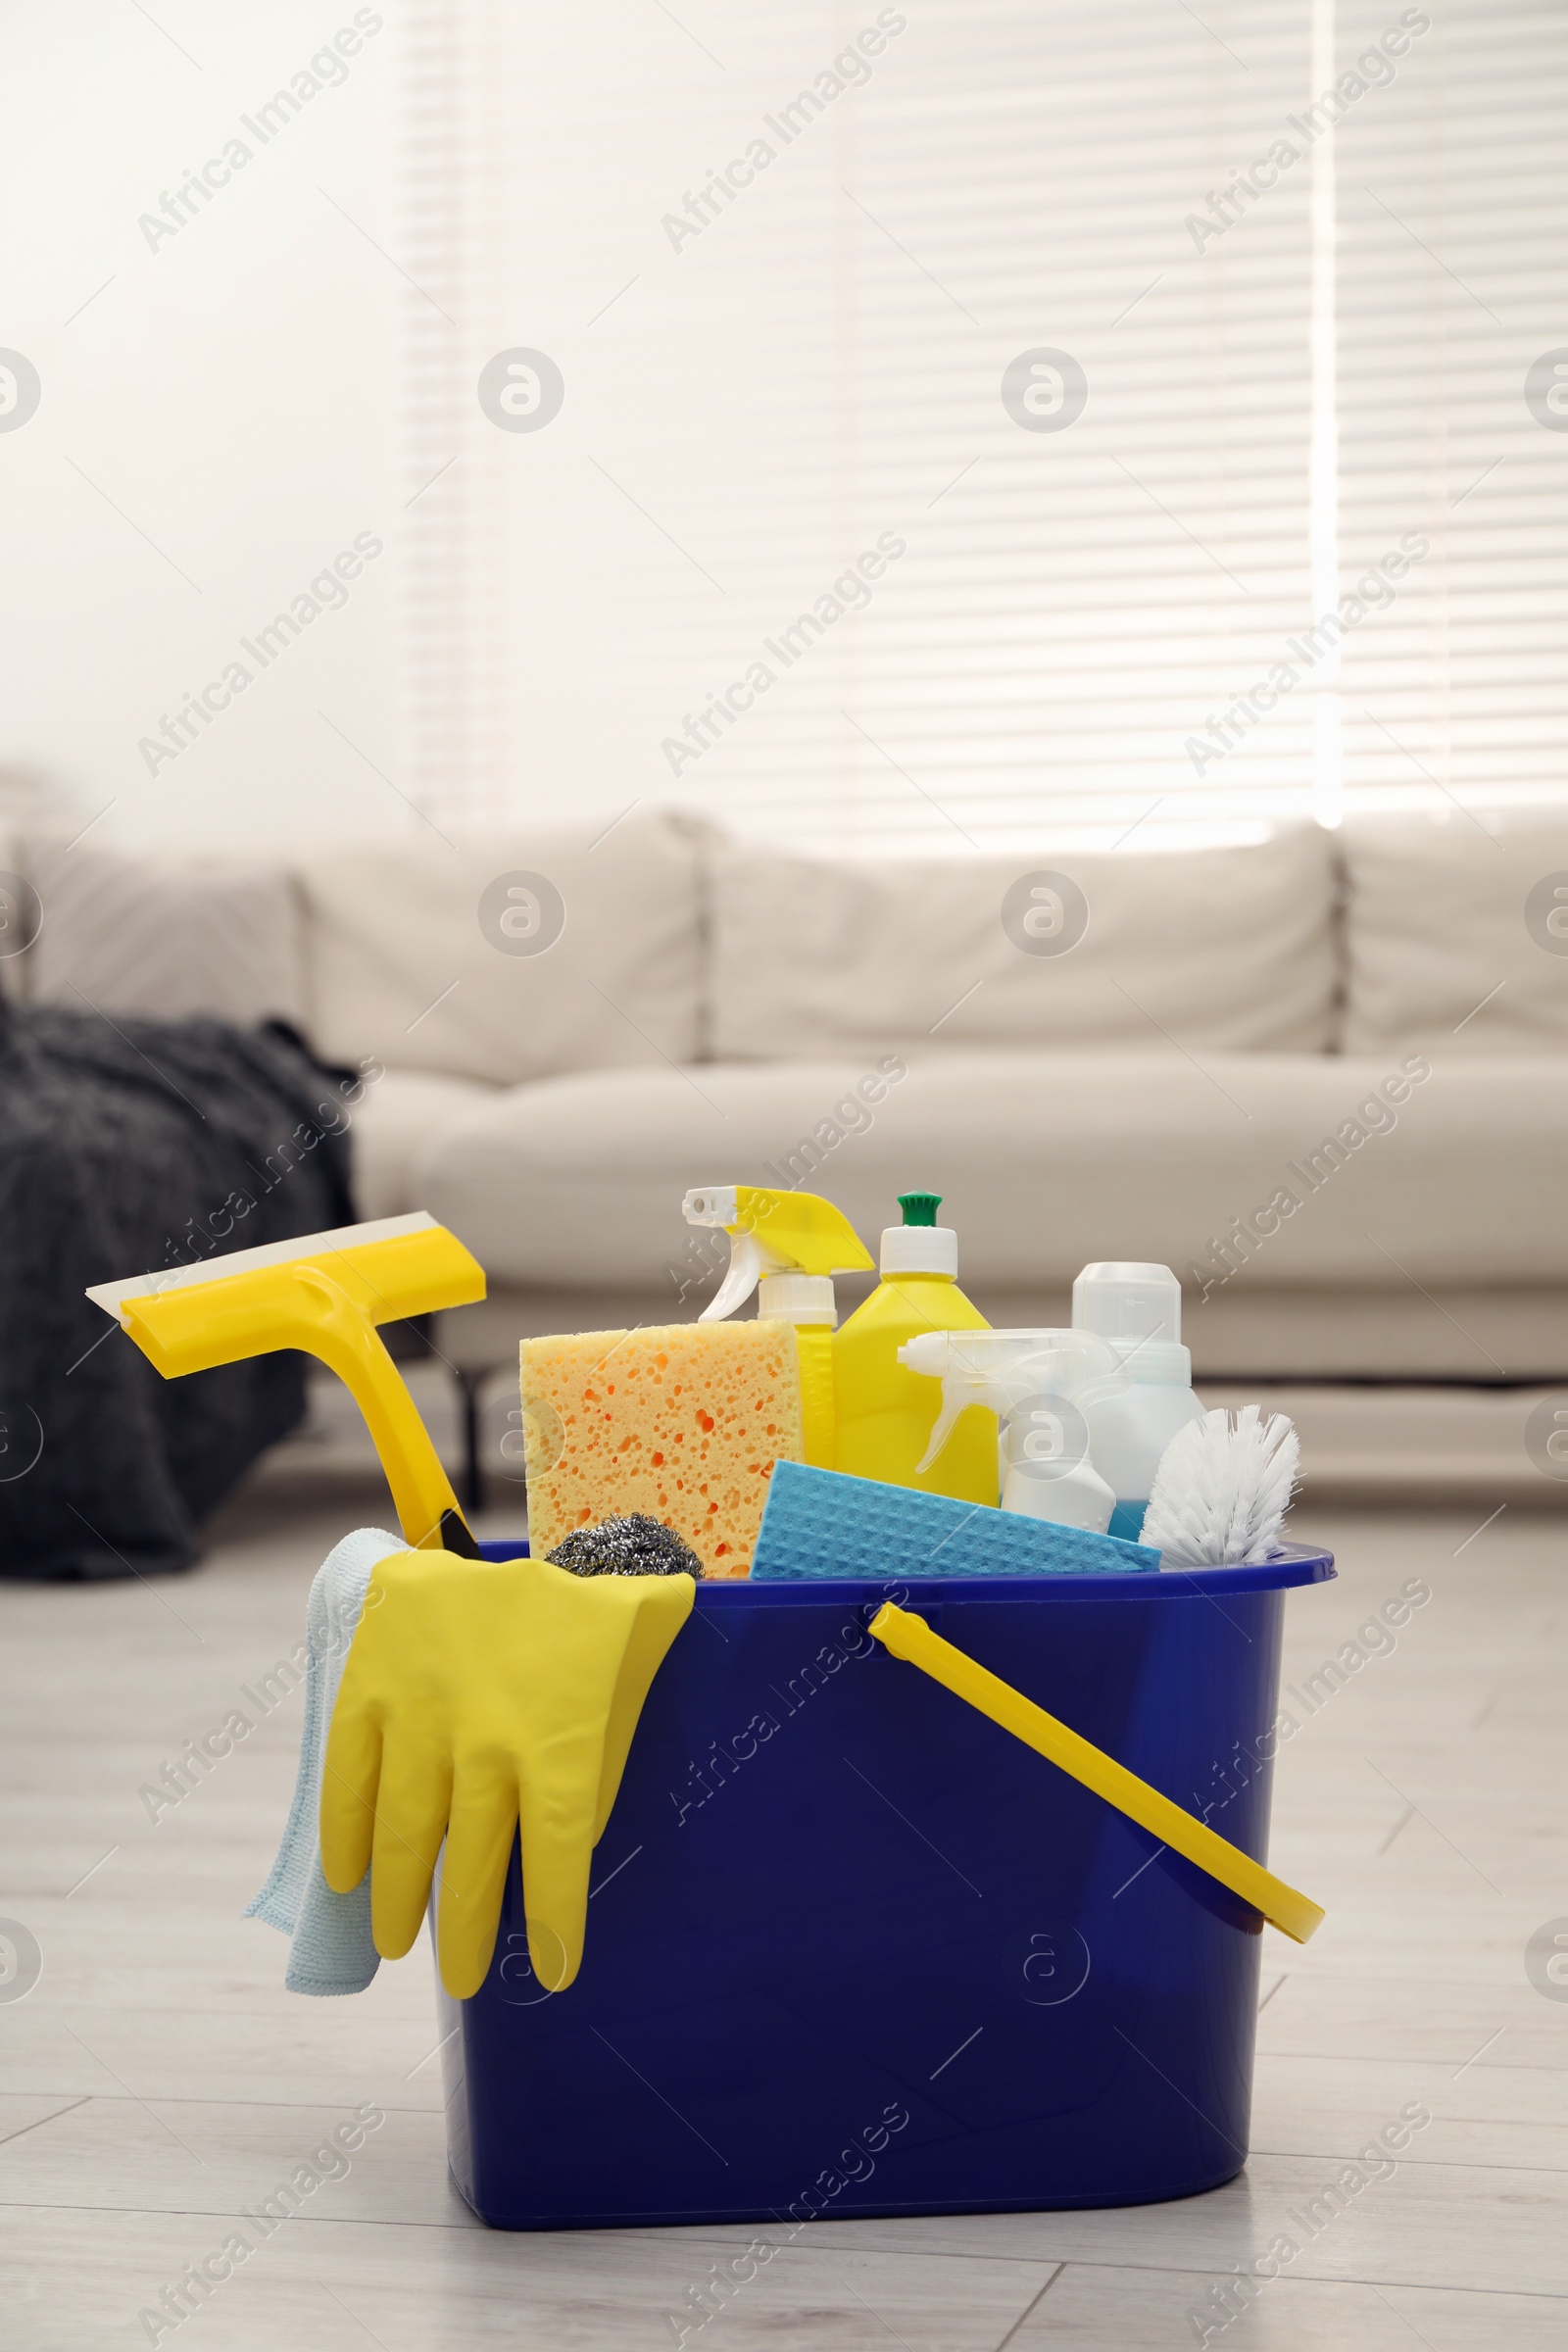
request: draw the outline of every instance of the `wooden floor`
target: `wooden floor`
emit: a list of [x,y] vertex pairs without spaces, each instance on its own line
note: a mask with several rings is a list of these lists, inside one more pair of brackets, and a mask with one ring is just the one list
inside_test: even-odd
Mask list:
[[[455,2196],[445,2168],[429,1957],[423,1944],[353,2001],[309,2001],[282,1991],[283,1940],[239,1914],[270,1861],[292,1783],[300,1699],[291,1697],[155,1826],[138,1792],[300,1637],[308,1580],[338,1531],[383,1514],[372,1491],[270,1477],[226,1515],[207,1567],[188,1579],[89,1589],[0,1587],[1,1912],[37,1939],[42,1975],[0,1983],[0,2343],[6,2352],[97,2352],[155,2340],[141,2315],[365,2101],[385,2110],[385,2125],[189,2318],[155,2334],[185,2352],[470,2352],[672,2347],[689,2292],[749,2230],[514,2236],[485,2231]],[[1191,2314],[1407,2105],[1431,2111],[1391,2176],[1367,2184],[1223,2333],[1239,2352],[1568,2347],[1568,2003],[1529,1982],[1526,1943],[1568,1907],[1568,1529],[1511,1506],[1482,1528],[1487,1506],[1417,1516],[1321,1511],[1299,1530],[1335,1546],[1344,1581],[1291,1600],[1285,1680],[1298,1685],[1412,1577],[1431,1589],[1388,1654],[1370,1658],[1281,1751],[1272,1851],[1277,1868],[1328,1905],[1329,1921],[1305,1951],[1266,1932],[1251,2160],[1220,2192],[1170,2206],[1063,2215],[824,2224],[806,2230],[689,2342],[705,2351],[1035,2352],[1046,2345],[1162,2352],[1201,2340]]]

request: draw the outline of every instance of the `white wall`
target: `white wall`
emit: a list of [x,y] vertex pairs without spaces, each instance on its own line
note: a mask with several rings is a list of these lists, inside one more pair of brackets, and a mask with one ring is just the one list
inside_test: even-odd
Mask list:
[[[85,819],[112,803],[95,838],[239,837],[416,822],[366,759],[395,777],[390,617],[401,513],[393,466],[397,324],[405,281],[369,241],[398,250],[392,154],[397,31],[389,11],[345,0],[221,6],[182,0],[51,0],[48,8],[8,10],[0,80],[0,185],[7,248],[0,343],[31,360],[42,385],[36,414],[0,437],[0,531],[6,683],[0,703],[0,767],[40,769],[71,793]],[[364,532],[386,549],[268,668],[241,647]],[[138,742],[236,660],[252,680],[179,757],[150,763]],[[138,219],[237,137],[252,153],[177,232],[151,240]],[[266,141],[242,122],[292,81],[358,15],[361,48]]]

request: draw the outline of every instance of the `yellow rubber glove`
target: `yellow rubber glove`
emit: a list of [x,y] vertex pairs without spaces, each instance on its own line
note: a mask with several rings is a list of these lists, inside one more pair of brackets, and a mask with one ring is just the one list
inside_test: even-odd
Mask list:
[[328,1886],[347,1893],[371,1871],[372,1938],[382,1957],[402,1957],[417,1936],[444,1837],[438,1938],[441,1981],[456,1999],[477,1992],[492,1957],[514,1831],[519,1827],[530,1964],[547,1989],[564,1989],[581,1965],[591,1853],[607,1823],[647,1690],[696,1597],[691,1576],[580,1578],[538,1558],[493,1563],[424,1548],[391,1556],[375,1567],[345,1667],[329,1730],[319,1812],[320,1858]]

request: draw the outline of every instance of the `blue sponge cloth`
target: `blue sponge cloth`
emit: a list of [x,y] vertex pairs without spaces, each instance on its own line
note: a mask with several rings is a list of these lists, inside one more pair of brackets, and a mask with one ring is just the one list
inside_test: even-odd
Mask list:
[[1157,1572],[1161,1559],[1157,1549],[993,1508],[782,1460],[774,1466],[751,1571],[753,1581],[833,1578],[1026,1576]]

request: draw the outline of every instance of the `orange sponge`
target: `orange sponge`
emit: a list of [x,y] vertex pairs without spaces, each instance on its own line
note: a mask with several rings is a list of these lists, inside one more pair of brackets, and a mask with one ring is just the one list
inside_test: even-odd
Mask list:
[[773,1463],[804,1458],[799,1361],[794,1329],[779,1320],[667,1326],[531,1339],[521,1343],[520,1369],[531,1549],[541,1557],[572,1531],[616,1515],[645,1512],[680,1534],[714,1577],[748,1576]]

